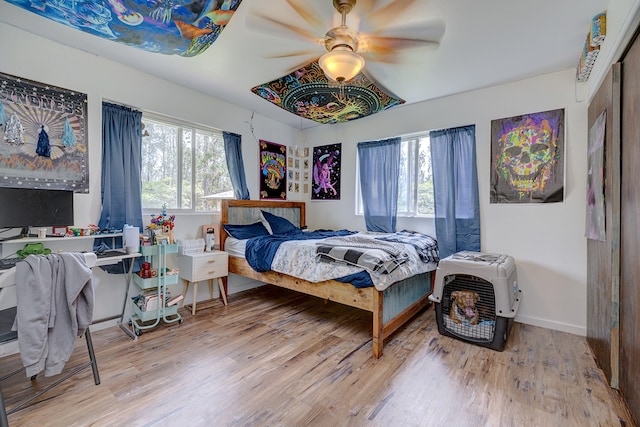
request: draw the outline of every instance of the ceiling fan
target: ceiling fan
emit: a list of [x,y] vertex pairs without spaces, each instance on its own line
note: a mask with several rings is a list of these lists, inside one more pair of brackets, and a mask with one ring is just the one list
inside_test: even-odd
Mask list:
[[[318,58],[318,63],[328,79],[341,85],[345,84],[361,72],[366,64],[365,57],[370,61],[384,63],[398,63],[399,52],[404,49],[415,47],[437,48],[445,30],[444,20],[436,19],[393,27],[394,22],[398,21],[403,12],[420,0],[392,0],[385,5],[379,6],[380,0],[333,0],[333,6],[341,17],[341,24],[327,31],[323,37],[318,37],[314,31],[274,18],[262,15],[256,17],[263,22],[251,27],[264,28],[266,23],[270,34],[282,28],[295,33],[315,44],[323,44],[327,52]],[[308,2],[303,0],[286,0],[293,10],[305,20],[315,30],[321,29],[325,22],[318,12],[310,6]],[[347,16],[356,6],[356,2],[362,18],[360,22],[369,24],[373,29],[369,32],[360,32],[347,26]],[[303,55],[316,55],[320,52],[316,49],[287,53],[270,57],[279,58]]]

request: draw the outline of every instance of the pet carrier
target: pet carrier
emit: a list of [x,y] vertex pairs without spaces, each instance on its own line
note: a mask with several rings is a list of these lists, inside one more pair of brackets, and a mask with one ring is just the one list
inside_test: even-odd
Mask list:
[[518,287],[516,267],[513,256],[464,251],[452,255],[441,260],[437,269],[434,291],[429,298],[435,303],[437,326],[441,334],[499,351],[503,350],[522,297],[521,292]]

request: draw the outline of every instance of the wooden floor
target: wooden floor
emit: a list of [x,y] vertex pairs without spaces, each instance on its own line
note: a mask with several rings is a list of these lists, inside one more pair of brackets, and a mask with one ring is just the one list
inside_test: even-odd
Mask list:
[[[413,321],[390,338],[379,361],[371,358],[371,314],[279,288],[268,286],[230,296],[228,307],[215,300],[193,317],[187,309],[180,309],[185,318],[183,325],[170,324],[145,332],[135,343],[116,327],[93,332],[102,383],[95,387],[89,368],[41,397],[41,401],[8,417],[11,426],[448,426],[634,426],[616,392],[609,388],[583,337],[515,323],[504,352],[497,352],[445,337],[438,334],[433,308],[419,313]],[[2,383],[8,408],[33,390],[23,374]],[[81,339],[67,368],[80,364],[87,358],[85,342]],[[1,376],[20,364],[16,356],[2,359]],[[36,383],[42,385],[51,379],[39,378]]]

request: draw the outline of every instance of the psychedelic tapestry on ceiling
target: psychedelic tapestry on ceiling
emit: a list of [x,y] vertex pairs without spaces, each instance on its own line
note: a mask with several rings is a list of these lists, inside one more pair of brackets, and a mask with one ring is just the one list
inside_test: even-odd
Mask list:
[[564,188],[564,109],[553,110],[494,120],[491,123],[491,178],[490,203],[542,203],[563,202]]
[[87,95],[82,93],[29,80],[6,74],[0,73],[0,186],[34,188],[61,189],[85,193],[89,191],[89,166],[87,134]]
[[286,157],[286,146],[263,140],[259,140],[260,154],[260,199],[269,199],[286,200],[287,196]]
[[354,120],[385,110],[404,103],[405,101],[389,94],[361,73],[341,87],[336,83],[330,83],[318,63],[315,61],[287,75],[267,83],[256,86],[251,89],[253,93],[282,108],[301,117],[323,124],[338,123]]
[[141,0],[72,1],[50,0],[5,0],[8,2],[54,21],[97,36],[151,52],[189,57],[195,56],[205,51],[218,37],[233,16],[242,0],[211,0],[203,1],[157,0],[151,1]]
[[313,177],[311,197],[312,200],[340,200],[340,194],[341,158],[341,143],[333,144],[315,147],[313,149]]

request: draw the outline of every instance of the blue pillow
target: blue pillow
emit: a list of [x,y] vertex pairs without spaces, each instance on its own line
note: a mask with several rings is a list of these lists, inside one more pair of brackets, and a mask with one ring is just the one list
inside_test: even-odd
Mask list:
[[234,238],[242,240],[251,238],[270,234],[261,221],[256,223],[250,224],[235,225],[233,224],[223,224],[223,227],[228,234]]
[[300,229],[285,218],[275,215],[261,209],[262,216],[269,225],[271,229],[271,234],[287,234],[298,230]]

